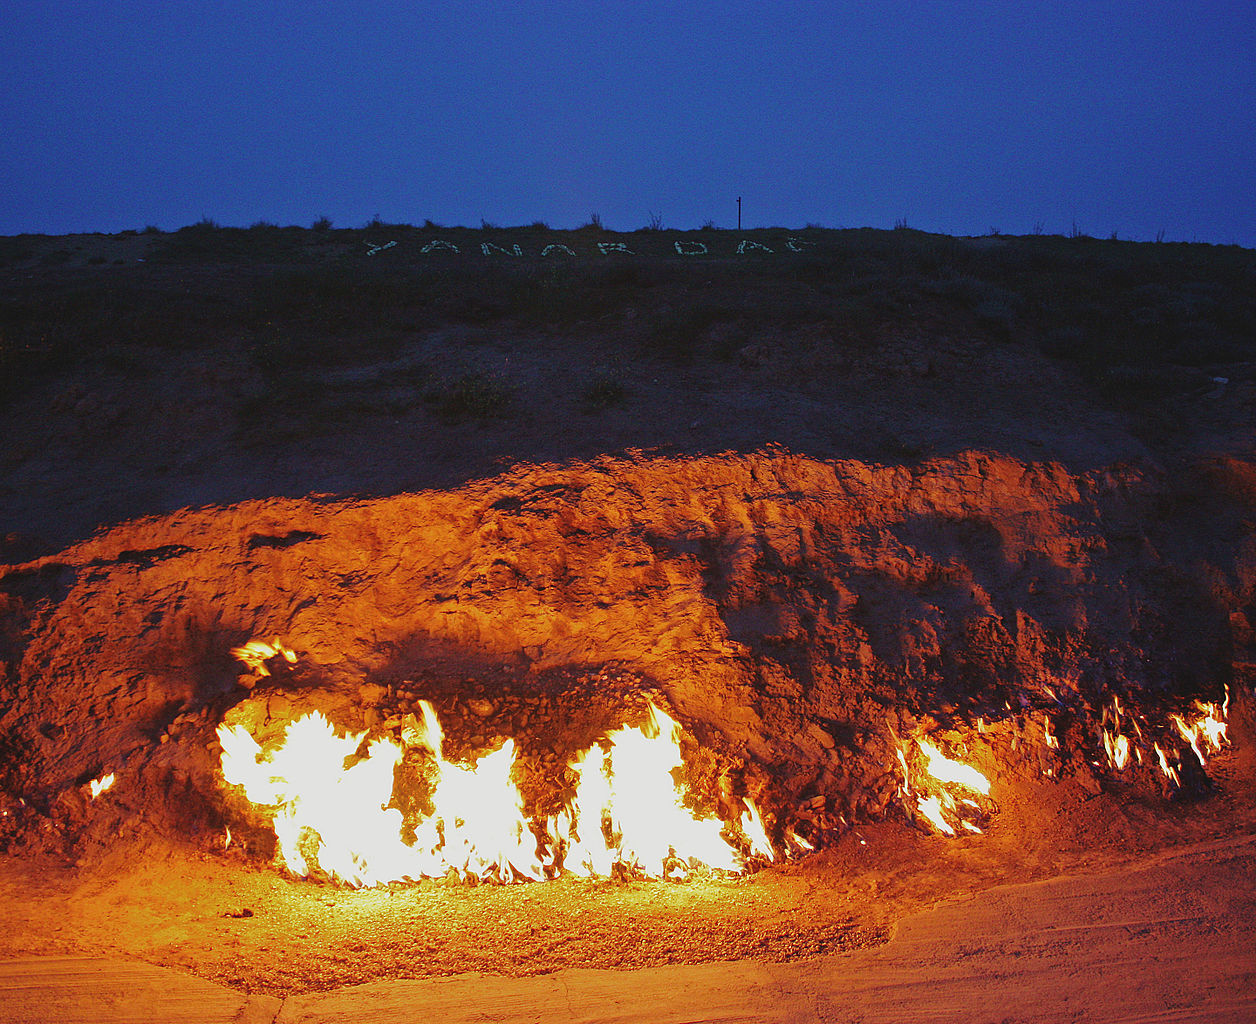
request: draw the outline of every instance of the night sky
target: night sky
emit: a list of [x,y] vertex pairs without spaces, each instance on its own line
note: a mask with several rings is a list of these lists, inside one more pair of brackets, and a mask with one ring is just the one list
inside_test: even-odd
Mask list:
[[7,0],[0,35],[0,234],[172,229],[207,218],[225,225],[308,224],[324,215],[339,227],[359,226],[376,216],[390,222],[578,227],[596,213],[612,230],[636,230],[657,214],[667,227],[735,226],[740,195],[745,226],[910,227],[953,234],[1081,233],[1256,246],[1256,2],[1077,0],[975,2],[610,0],[583,2],[232,0]]

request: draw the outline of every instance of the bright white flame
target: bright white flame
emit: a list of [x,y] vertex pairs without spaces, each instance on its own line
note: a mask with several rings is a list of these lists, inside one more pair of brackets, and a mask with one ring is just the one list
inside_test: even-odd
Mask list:
[[[563,866],[575,874],[605,876],[610,874],[616,859],[616,852],[606,838],[607,818],[606,810],[612,804],[612,790],[608,773],[609,767],[605,751],[597,744],[580,754],[569,765],[577,774],[576,795],[572,805],[559,816],[557,828],[551,830],[555,835],[568,840]],[[579,807],[585,809],[584,822],[579,821]]]
[[921,814],[934,824],[940,831],[949,836],[956,836],[954,828],[948,823],[943,815],[943,805],[942,798],[944,794],[919,799],[917,806]]
[[369,885],[393,878],[418,877],[415,851],[401,841],[402,812],[386,806],[393,788],[393,770],[401,758],[400,747],[386,739],[370,743],[365,756],[346,768],[346,760],[357,753],[365,734],[338,735],[333,725],[318,712],[289,723],[280,746],[266,754],[242,726],[220,726],[218,733],[223,749],[222,768],[225,781],[242,786],[250,802],[276,808],[274,824],[281,860],[294,874],[305,875],[313,869],[310,860],[328,874],[350,885]]
[[1180,778],[1177,771],[1169,765],[1166,755],[1159,744],[1154,744],[1154,749],[1157,756],[1162,773],[1170,780],[1175,787],[1180,787]]
[[[597,746],[570,765],[580,775],[575,798],[566,814],[576,862],[563,861],[566,868],[578,874],[605,874],[607,863],[633,867],[652,877],[666,877],[678,869],[677,862],[696,861],[710,868],[731,871],[740,870],[738,851],[720,835],[724,825],[717,818],[702,818],[686,807],[672,773],[683,767],[679,743],[680,726],[666,714],[651,705],[649,722],[641,729],[622,728],[608,736],[609,753],[603,753]],[[569,839],[561,833],[555,838]]]
[[1117,770],[1123,770],[1129,760],[1130,746],[1128,738],[1121,734],[1111,734],[1104,730],[1103,737],[1104,747],[1110,762]]
[[746,799],[745,803],[746,809],[743,813],[740,822],[740,826],[750,845],[750,855],[759,856],[772,861],[775,855],[760,813],[753,801]]
[[[403,726],[405,747],[427,751],[433,763],[429,796],[433,812],[414,823],[412,843],[403,840],[404,818],[393,802],[394,771],[403,758],[403,747],[387,737],[374,739],[362,752],[365,733],[341,734],[318,712],[289,723],[279,743],[266,752],[242,726],[219,726],[224,780],[243,787],[249,801],[271,809],[280,860],[293,874],[306,875],[318,869],[347,884],[360,886],[450,873],[505,882],[544,878],[555,863],[539,853],[538,830],[524,816],[522,797],[511,779],[516,754],[513,740],[472,764],[454,764],[443,758],[443,734],[433,706],[422,701],[422,721],[408,715]],[[694,861],[714,869],[737,871],[743,867],[739,850],[721,836],[722,822],[690,812],[672,773],[682,767],[678,723],[652,707],[650,723],[643,730],[620,729],[571,762],[578,778],[575,800],[549,823],[548,846],[564,848],[563,867],[579,876],[609,875],[617,863],[655,878],[684,874]],[[738,824],[753,855],[774,858],[759,810],[749,800]]]
[[[1122,717],[1126,717],[1138,738],[1143,739],[1136,715],[1122,709],[1119,696],[1114,696],[1111,710],[1104,708],[1100,730],[1102,741],[1109,765],[1117,771],[1122,771],[1129,764],[1131,753],[1142,764],[1142,751],[1138,746],[1131,744],[1130,738],[1122,733]],[[1107,727],[1110,720],[1111,728]]]
[[941,782],[951,782],[985,795],[989,795],[990,783],[982,774],[972,767],[947,758],[936,746],[923,739],[918,739],[917,744],[927,760],[926,769],[929,775]]
[[[988,796],[990,784],[986,777],[972,767],[946,757],[935,745],[926,740],[917,738],[916,743],[926,761],[925,772],[928,777],[918,784],[919,793],[915,801],[917,811],[945,835],[953,836],[957,834],[952,819],[969,832],[981,834],[981,829],[963,818],[959,809],[961,803],[980,811],[980,806],[972,800],[966,798],[959,801],[939,785],[956,785]],[[904,776],[902,792],[905,797],[913,791],[907,760],[901,748],[896,751]]]
[[[1170,716],[1183,739],[1190,745],[1201,765],[1207,765],[1206,756],[1218,752],[1228,741],[1226,733],[1227,727],[1224,710],[1219,710],[1215,703],[1196,701],[1194,705],[1197,713],[1195,720],[1189,723],[1180,716],[1175,714]],[[1224,707],[1228,706],[1228,687]]]
[[112,788],[116,780],[116,774],[111,772],[97,779],[90,781],[89,786],[91,799],[94,800],[102,794]]
[[277,636],[269,643],[252,639],[242,646],[230,650],[231,655],[241,661],[260,677],[265,677],[271,674],[265,662],[276,656],[282,656],[289,664],[294,664],[297,659],[295,652],[283,646]]
[[811,852],[816,848],[812,844],[792,830],[786,830],[785,835],[786,841],[803,852]]

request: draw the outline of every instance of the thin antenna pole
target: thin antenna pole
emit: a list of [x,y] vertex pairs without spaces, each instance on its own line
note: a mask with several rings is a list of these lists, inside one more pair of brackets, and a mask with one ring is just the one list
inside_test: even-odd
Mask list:
[[742,200],[740,196],[737,198],[738,214],[738,220],[737,224],[739,232],[741,229],[741,206]]

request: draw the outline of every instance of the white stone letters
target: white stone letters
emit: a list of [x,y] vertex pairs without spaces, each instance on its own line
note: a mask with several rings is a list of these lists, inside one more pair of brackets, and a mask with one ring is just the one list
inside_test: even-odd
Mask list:
[[[699,257],[711,255],[711,250],[707,242],[689,239],[681,239],[672,241],[672,248],[677,255],[687,257]],[[520,257],[528,255],[519,243],[498,243],[482,242],[478,244],[482,255]],[[597,251],[601,256],[620,255],[632,256],[639,255],[622,241],[601,241],[596,243]],[[745,255],[752,252],[774,254],[778,251],[763,243],[743,237],[734,248],[737,255]],[[459,246],[447,240],[435,239],[423,244],[419,252],[424,255],[439,252],[461,253]],[[539,256],[546,257],[559,254],[574,257],[581,255],[569,245],[561,243],[548,243],[540,249]],[[790,235],[785,242],[785,249],[797,253],[816,246],[817,242]],[[368,242],[366,255],[371,256],[397,245],[395,240],[381,245]],[[664,252],[646,253],[647,256],[663,256]]]

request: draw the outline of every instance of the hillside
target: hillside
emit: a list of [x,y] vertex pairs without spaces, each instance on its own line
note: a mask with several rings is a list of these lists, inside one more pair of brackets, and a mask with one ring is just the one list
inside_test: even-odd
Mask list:
[[[1251,897],[1229,892],[1256,825],[1256,254],[1249,250],[1052,237],[950,239],[907,230],[694,232],[411,227],[224,229],[205,223],[171,233],[0,238],[0,955],[109,955],[176,967],[245,991],[287,995],[358,983],[477,971],[513,975],[729,960],[800,961],[884,944],[907,915],[1004,885],[1109,869],[1152,879],[1145,906],[1182,895],[1158,864],[1189,862],[1217,921]],[[615,868],[573,878],[579,757],[620,733],[665,735],[648,705],[674,717],[678,760],[661,771],[678,807],[716,827],[737,870],[664,852],[648,865],[595,807]],[[412,869],[421,830],[463,819],[434,810],[442,773],[485,762],[508,747],[516,841],[544,863],[529,875],[505,856]],[[292,728],[313,720],[341,742],[306,796],[255,798],[227,772],[230,737],[273,755]],[[395,826],[375,888],[319,859],[334,830],[355,841],[377,817]],[[284,846],[280,822],[363,766],[385,786]],[[1064,896],[1042,914],[1068,928]]]
[[909,231],[553,231],[539,227],[474,230],[375,224],[364,229],[222,228],[200,223],[173,233],[0,238],[1,530],[25,557],[54,549],[107,523],[192,504],[314,492],[387,494],[457,484],[520,463],[560,462],[635,449],[669,455],[745,451],[776,443],[807,456],[904,465],[973,448],[1083,469],[1135,458],[1169,469],[1198,455],[1250,453],[1256,359],[1256,253],[1238,248],[1053,237],[950,238]]

